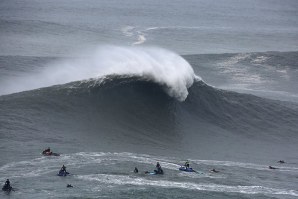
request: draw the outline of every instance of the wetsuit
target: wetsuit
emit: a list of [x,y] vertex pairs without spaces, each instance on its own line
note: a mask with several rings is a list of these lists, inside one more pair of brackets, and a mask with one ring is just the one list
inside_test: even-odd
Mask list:
[[10,187],[10,181],[8,179],[5,183],[5,187],[6,186]]
[[189,168],[189,162],[187,160],[185,163],[185,167],[188,168]]
[[163,172],[159,163],[157,163],[155,172],[159,174],[161,174]]
[[66,171],[66,167],[63,165],[61,169],[61,171],[67,172]]
[[135,166],[134,173],[138,173],[138,170]]

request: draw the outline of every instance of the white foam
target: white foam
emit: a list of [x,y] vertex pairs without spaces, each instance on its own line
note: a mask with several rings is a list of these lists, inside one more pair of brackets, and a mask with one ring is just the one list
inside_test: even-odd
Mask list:
[[[270,171],[268,168],[268,165],[264,165],[251,163],[249,163],[238,162],[226,161],[208,160],[189,160],[197,164],[201,164],[217,166],[218,166],[237,167],[249,169],[261,170],[265,170]],[[298,172],[298,168],[294,167],[278,166],[279,170],[277,171],[283,171],[288,172],[286,171],[294,172]]]
[[80,175],[75,177],[82,180],[91,181],[96,181],[102,183],[108,184],[123,185],[148,186],[160,187],[165,188],[173,188],[194,190],[201,191],[224,192],[231,192],[247,194],[257,194],[278,195],[285,195],[298,196],[297,192],[293,190],[289,190],[277,189],[260,186],[233,186],[225,185],[210,183],[202,183],[186,182],[182,182],[163,180],[153,180],[132,176],[117,175],[97,174],[90,175]]
[[[124,36],[129,37],[135,36],[137,39],[138,40],[131,44],[134,45],[139,45],[145,43],[146,39],[145,35],[150,34],[148,33],[154,31],[159,30],[171,30],[173,31],[178,30],[182,30],[186,29],[191,30],[203,30],[210,29],[210,27],[206,26],[168,26],[152,27],[142,28],[138,28],[131,26],[125,26],[121,28],[121,31]],[[218,26],[215,28],[225,30],[223,29],[227,29],[230,27],[218,27]]]
[[[61,165],[67,163],[68,168],[83,168],[89,165],[106,165],[117,164],[123,162],[129,162],[145,164],[149,165],[153,168],[157,161],[159,161],[163,168],[170,170],[177,171],[180,166],[177,162],[179,162],[176,159],[163,157],[152,156],[144,154],[139,154],[123,152],[119,153],[89,152],[78,152],[80,153],[68,154],[63,154],[58,157],[40,157],[30,160],[16,162],[12,162],[4,165],[0,167],[0,174],[2,181],[7,177],[19,178],[26,177],[34,177],[43,175],[49,173],[58,171]],[[194,160],[190,159],[191,163],[208,165],[217,166],[235,167],[248,169],[261,170],[271,172],[267,165],[262,165],[250,163],[235,162],[229,161],[205,160]],[[199,175],[190,173],[177,173],[181,176],[184,176],[192,178],[225,178],[225,176],[219,175],[214,176],[207,173],[203,173]],[[283,172],[298,173],[298,167],[292,167],[281,165],[280,164],[275,172]]]
[[[206,26],[162,26],[158,27],[149,27],[144,30],[147,31],[151,31],[164,29],[171,30],[181,30],[185,29],[196,30],[203,30],[212,29],[212,27]],[[218,26],[217,25],[216,29],[225,30],[225,29],[229,29],[231,27],[220,26],[222,27]]]
[[122,28],[121,31],[125,36],[130,37],[134,35],[133,30],[136,28],[132,26],[126,26]]
[[145,34],[144,34],[141,32],[139,32],[138,35],[138,41],[133,43],[133,45],[136,45],[143,44],[146,40]]
[[270,58],[268,57],[263,56],[260,56],[256,57],[253,61],[252,59],[251,63],[255,64],[259,64],[257,65],[262,64],[263,64]]
[[188,94],[187,89],[192,85],[196,78],[201,78],[194,74],[193,70],[189,63],[176,53],[161,48],[153,47],[148,47],[144,48],[138,47],[102,46],[92,52],[80,54],[85,58],[78,58],[73,61],[61,61],[50,65],[38,72],[26,75],[20,78],[12,77],[6,81],[0,82],[0,94],[7,94],[61,84],[93,78],[100,78],[109,75],[133,75],[148,78],[157,83],[164,85],[168,88],[167,92],[170,96],[175,97],[179,100],[185,100]]

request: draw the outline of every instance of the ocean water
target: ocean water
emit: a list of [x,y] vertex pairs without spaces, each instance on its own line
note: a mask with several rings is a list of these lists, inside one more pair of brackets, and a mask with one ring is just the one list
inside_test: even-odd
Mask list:
[[[11,1],[2,0],[0,6],[0,183],[9,178],[14,189],[11,193],[0,192],[0,198],[263,198],[298,198],[298,159],[298,42],[298,1],[257,0],[249,1],[154,1],[118,1],[71,0]],[[158,160],[164,171],[164,175],[147,175],[144,171],[153,171]],[[187,160],[196,172],[188,173],[177,170]],[[40,154],[47,147],[62,155],[49,157]],[[64,177],[56,176],[63,163],[71,175]],[[132,172],[135,167],[139,168],[139,173]],[[72,184],[74,188],[66,188],[66,184]],[[209,172],[215,168],[219,173]],[[278,168],[269,170],[269,165]],[[278,160],[285,160],[281,165]]]

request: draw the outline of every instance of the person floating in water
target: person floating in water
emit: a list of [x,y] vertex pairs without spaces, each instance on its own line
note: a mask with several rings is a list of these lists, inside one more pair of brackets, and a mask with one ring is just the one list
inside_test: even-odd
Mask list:
[[186,161],[184,165],[187,169],[188,168],[190,167],[189,161]]
[[138,171],[137,167],[135,167],[134,172],[134,173],[138,173]]
[[285,163],[285,161],[283,160],[279,160],[278,163]]

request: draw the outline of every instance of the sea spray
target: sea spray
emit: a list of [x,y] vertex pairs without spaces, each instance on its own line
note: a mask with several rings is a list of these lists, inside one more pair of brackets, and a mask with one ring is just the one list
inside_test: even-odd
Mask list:
[[161,48],[153,47],[130,47],[108,46],[101,46],[95,50],[83,53],[73,59],[61,60],[55,63],[48,64],[48,65],[39,71],[16,78],[9,78],[5,81],[1,81],[0,88],[0,95],[7,94],[67,83],[77,81],[87,80],[91,78],[101,78],[110,75],[129,75],[143,77],[166,87],[166,92],[171,96],[176,98],[181,101],[185,100],[188,94],[188,89],[196,80],[200,80],[201,78],[195,75],[193,70],[189,63],[176,53]]

